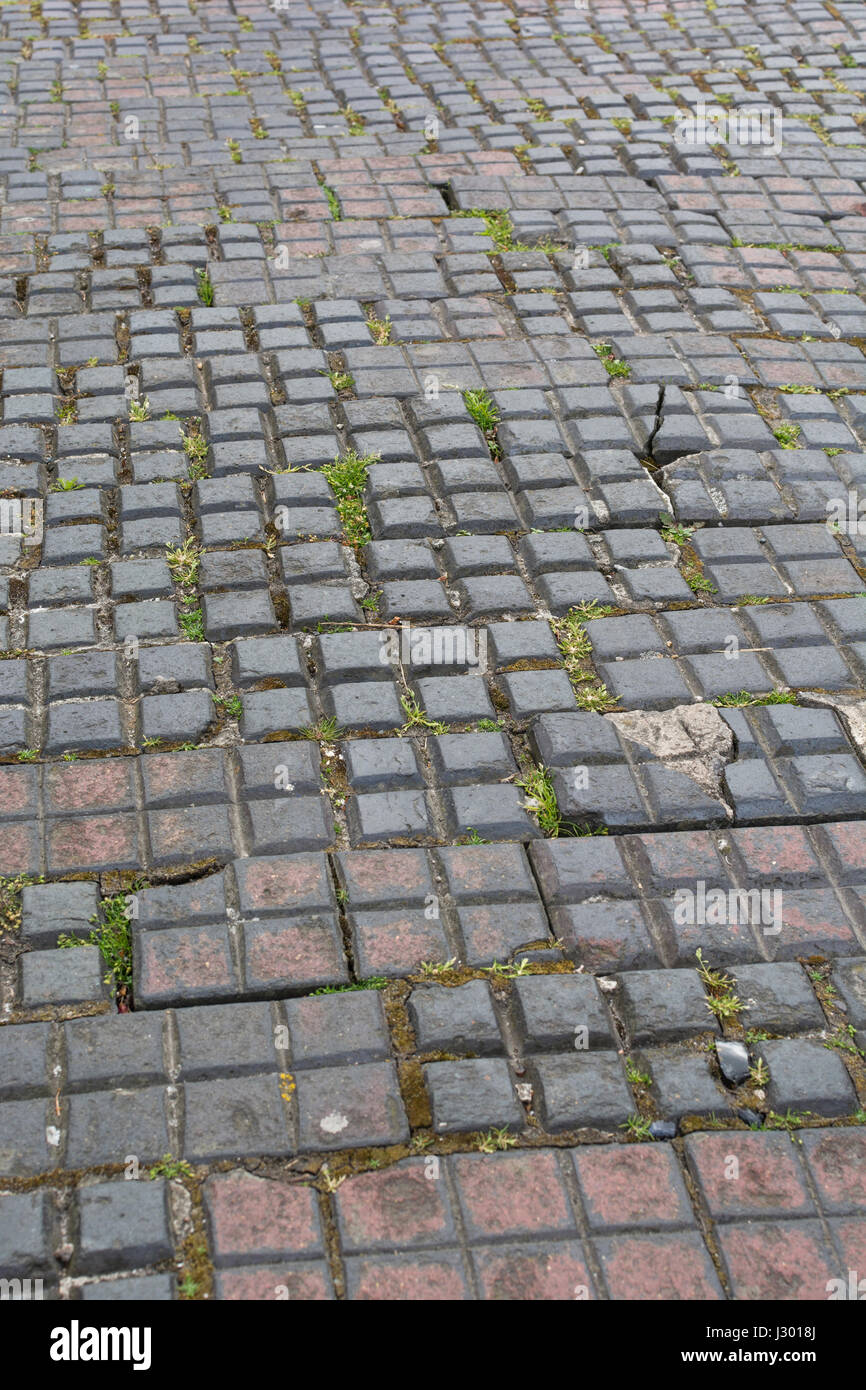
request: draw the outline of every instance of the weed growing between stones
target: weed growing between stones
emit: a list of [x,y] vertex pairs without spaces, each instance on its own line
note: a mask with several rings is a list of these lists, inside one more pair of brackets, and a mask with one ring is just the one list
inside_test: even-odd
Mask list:
[[347,543],[355,548],[365,545],[373,538],[363,496],[369,469],[379,458],[378,454],[361,456],[354,450],[349,450],[346,454],[335,459],[333,464],[327,465],[321,470],[335,495],[337,509]]
[[742,690],[723,695],[712,701],[712,704],[718,707],[738,707],[762,705],[796,704],[796,697],[794,693],[789,691],[772,691],[766,694],[758,695]]
[[[597,678],[589,663],[592,651],[592,644],[586,632],[580,610],[574,607],[561,619],[553,620],[552,625],[555,638],[562,654],[564,666],[575,691],[575,699],[578,707],[591,712],[603,712],[615,708],[617,701]],[[590,613],[587,617],[592,618],[602,614]]]
[[207,269],[196,269],[198,299],[204,306],[209,307],[213,306],[214,300],[214,288]]
[[631,374],[631,368],[625,360],[615,357],[611,344],[603,342],[591,345],[602,362],[610,376],[620,378],[628,378]]
[[723,972],[712,969],[703,957],[701,947],[695,952],[698,962],[698,975],[707,992],[706,1004],[709,1010],[721,1021],[728,1019],[735,1019],[745,1006],[736,995],[733,980]]
[[[104,979],[106,984],[114,987],[119,1005],[127,999],[132,985],[132,942],[130,922],[130,902],[128,893],[120,893],[101,901],[101,921],[98,915],[91,919],[95,929],[84,938],[61,933],[58,937],[58,948],[65,949],[89,945],[98,947],[108,968]],[[137,884],[133,891],[144,885]]]
[[556,838],[561,832],[562,820],[549,770],[541,765],[530,770],[516,782],[526,793],[525,808],[534,813],[540,829],[546,834]]
[[197,642],[205,640],[204,620],[196,590],[201,561],[202,548],[194,537],[190,537],[182,544],[176,547],[166,546],[166,558],[170,573],[179,589],[179,603],[178,620],[182,633],[188,640]]

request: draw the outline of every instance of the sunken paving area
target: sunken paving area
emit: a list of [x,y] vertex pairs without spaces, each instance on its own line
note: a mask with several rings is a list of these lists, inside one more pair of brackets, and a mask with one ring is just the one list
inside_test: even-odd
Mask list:
[[47,1299],[826,1299],[866,1267],[866,30],[861,0],[372,4],[314,0],[2,0],[0,41],[0,1280],[38,1281]]

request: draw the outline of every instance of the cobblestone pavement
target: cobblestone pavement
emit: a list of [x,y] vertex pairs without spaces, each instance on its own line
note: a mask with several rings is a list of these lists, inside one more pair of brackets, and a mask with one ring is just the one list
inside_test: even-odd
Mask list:
[[3,1294],[89,1299],[731,1299],[855,1297],[866,1266],[866,374],[866,27],[860,0],[380,4],[303,0],[1,0],[0,41],[0,1269]]

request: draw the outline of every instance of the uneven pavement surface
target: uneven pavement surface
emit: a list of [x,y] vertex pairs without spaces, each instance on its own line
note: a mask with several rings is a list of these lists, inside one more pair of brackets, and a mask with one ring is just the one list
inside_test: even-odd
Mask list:
[[236,0],[1,0],[0,47],[0,1294],[75,1299],[726,1299],[855,1297],[866,1260],[866,310],[866,25],[860,0],[382,4]]

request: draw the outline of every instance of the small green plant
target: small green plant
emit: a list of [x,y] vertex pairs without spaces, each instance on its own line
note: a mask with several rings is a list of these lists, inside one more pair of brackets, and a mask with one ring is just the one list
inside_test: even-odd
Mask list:
[[214,703],[217,707],[225,716],[235,719],[240,719],[243,715],[243,704],[241,698],[235,694],[229,695],[213,695],[212,698]]
[[17,761],[26,763],[36,761],[38,757],[38,751],[35,749],[24,749],[19,752],[17,756]]
[[350,392],[354,391],[355,385],[353,377],[350,373],[343,371],[333,371],[329,373],[329,380],[334,390],[338,392]]
[[549,770],[542,765],[529,769],[523,777],[517,779],[517,785],[526,792],[525,808],[533,812],[540,828],[544,834],[554,837],[560,835],[562,823],[555,792]]
[[666,542],[671,542],[681,546],[687,544],[694,531],[694,527],[688,527],[679,524],[666,513],[660,513],[660,531],[662,539]]
[[464,390],[463,398],[467,411],[483,433],[494,430],[499,422],[500,416],[498,408],[486,389]]
[[575,700],[578,707],[586,712],[606,712],[616,708],[618,701],[608,690],[605,684],[600,681],[589,680],[578,685],[575,691]]
[[401,705],[406,716],[406,721],[399,732],[403,734],[415,728],[426,729],[435,734],[440,735],[447,732],[447,725],[441,721],[431,720],[424,712],[417,698],[411,694],[407,696],[401,696]]
[[192,1167],[186,1161],[174,1158],[169,1152],[149,1166],[149,1178],[153,1180],[158,1178],[173,1179],[184,1177],[192,1178],[194,1174]]
[[306,726],[302,731],[305,737],[312,740],[328,743],[335,741],[342,735],[342,731],[339,727],[335,716],[323,716],[316,725]]
[[799,448],[798,442],[802,427],[798,423],[791,421],[782,421],[773,428],[773,434],[783,449],[789,450]]
[[350,984],[338,986],[327,986],[312,991],[312,995],[325,995],[374,990],[384,990],[391,981],[385,977],[372,976]]
[[132,943],[129,912],[131,907],[127,893],[120,893],[101,901],[101,920],[98,914],[91,919],[95,929],[83,938],[62,934],[58,938],[58,947],[62,949],[87,945],[97,946],[108,968],[105,977],[105,984],[112,984],[118,992],[128,993],[132,980]]
[[196,480],[207,477],[206,464],[208,452],[208,444],[201,432],[201,421],[198,417],[188,421],[189,428],[186,433],[181,425],[179,432],[183,449],[188,459],[188,471],[191,479]]
[[626,378],[631,375],[631,368],[625,360],[615,357],[612,346],[607,343],[592,344],[594,350],[602,362],[610,376]]
[[866,1055],[857,1045],[855,1040],[857,1035],[855,1025],[849,1024],[839,1024],[836,1034],[829,1036],[825,1039],[823,1044],[826,1048],[844,1051],[855,1057],[862,1057]]
[[385,319],[380,319],[371,312],[367,317],[367,324],[376,345],[389,345],[391,341],[392,327],[390,315],[386,315]]
[[762,1029],[753,1028],[746,1030],[745,1039],[747,1044],[752,1045],[757,1042],[769,1040],[770,1035],[767,1031]]
[[625,1057],[625,1066],[627,1079],[631,1085],[645,1087],[649,1087],[653,1081],[651,1077],[648,1073],[641,1072],[630,1057]]
[[443,962],[438,962],[422,961],[419,967],[421,974],[426,978],[434,978],[449,972],[454,969],[457,964],[457,957],[452,957]]
[[490,1154],[507,1149],[516,1145],[517,1139],[508,1133],[508,1125],[499,1128],[493,1127],[485,1133],[479,1133],[476,1146],[481,1153]]
[[200,605],[194,601],[187,604],[179,610],[178,618],[180,627],[184,637],[189,641],[198,642],[203,642],[205,638],[204,618]]
[[239,164],[243,161],[241,146],[237,140],[233,138],[227,138],[226,144],[230,152],[232,162]]
[[577,609],[572,608],[565,616],[554,623],[554,633],[561,652],[567,672],[572,679],[586,679],[581,673],[582,664],[591,656],[592,646]]
[[749,1080],[755,1086],[763,1089],[769,1084],[770,1076],[768,1068],[763,1058],[760,1058],[751,1065],[749,1072]]
[[206,268],[197,268],[196,271],[198,298],[203,305],[210,307],[214,305],[214,287]]
[[637,1114],[631,1114],[619,1128],[625,1130],[629,1137],[637,1140],[644,1141],[651,1138],[650,1131],[651,1120]]
[[468,826],[465,835],[460,842],[469,845],[479,845],[491,843],[482,837],[474,827]]
[[578,603],[570,612],[576,615],[581,623],[595,620],[612,614],[615,610],[612,606],[602,604],[595,600]]
[[713,705],[720,707],[738,707],[764,705],[795,704],[797,699],[793,692],[785,691],[774,691],[761,695],[756,695],[744,690],[737,692],[730,692],[712,701]]
[[701,948],[698,948],[695,953],[698,961],[698,974],[707,992],[706,1004],[709,1010],[720,1019],[735,1019],[744,1006],[735,994],[733,981],[725,973],[713,969],[704,960]]
[[769,596],[760,596],[752,594],[745,594],[738,599],[739,606],[756,606],[769,604],[770,600]]
[[520,249],[528,250],[528,247],[520,247],[515,243],[513,227],[508,213],[503,209],[475,209],[459,212],[456,216],[484,219],[486,234],[490,236],[498,252]]
[[352,136],[359,136],[365,134],[366,126],[365,120],[362,115],[353,109],[351,105],[347,105],[341,109],[341,113],[346,121],[349,135]]
[[60,400],[58,411],[58,420],[61,425],[74,424],[76,419],[76,400],[72,397],[65,397]]
[[588,663],[592,650],[592,645],[586,632],[579,609],[573,608],[563,617],[552,622],[553,631],[562,655],[564,664],[575,691],[575,700],[578,707],[588,711],[601,712],[615,707],[617,702],[602,682],[598,681]]
[[65,492],[84,489],[84,484],[76,477],[70,478],[58,478],[51,486],[50,491],[55,492]]
[[150,419],[150,403],[147,397],[141,398],[131,398],[129,403],[130,419],[133,421],[142,422]]
[[322,189],[328,205],[332,220],[337,221],[342,220],[342,213],[338,197],[334,190],[327,185],[323,184]]
[[63,86],[61,80],[53,80],[50,86],[50,99],[52,103],[57,103],[61,101],[63,97]]
[[200,545],[195,538],[190,537],[179,546],[166,546],[166,558],[168,566],[174,580],[182,587],[194,586],[197,582],[199,573],[202,553]]
[[688,565],[683,567],[683,575],[687,584],[694,593],[716,593],[717,589],[697,566]]
[[363,496],[369,469],[380,458],[378,454],[362,456],[352,449],[321,470],[335,495],[337,509],[347,542],[354,547],[366,545],[371,539],[372,535]]
[[509,962],[501,963],[496,961],[489,967],[484,970],[494,979],[513,979],[522,977],[530,973],[528,958],[524,957],[518,962]]
[[799,1112],[793,1111],[789,1108],[783,1115],[770,1111],[765,1120],[764,1128],[770,1130],[784,1130],[789,1131],[800,1128],[812,1117],[813,1112],[809,1111]]

